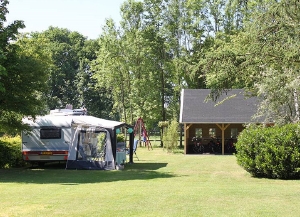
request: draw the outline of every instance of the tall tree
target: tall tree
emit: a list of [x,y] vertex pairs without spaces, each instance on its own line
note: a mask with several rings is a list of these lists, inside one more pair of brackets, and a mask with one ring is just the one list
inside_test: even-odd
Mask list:
[[104,87],[100,87],[97,83],[97,79],[93,77],[95,73],[91,67],[92,63],[97,57],[96,52],[101,48],[97,40],[89,40],[85,42],[81,55],[80,60],[80,64],[76,79],[78,95],[80,101],[80,105],[84,105],[88,110],[88,114],[98,117],[106,119],[110,119],[110,115],[113,106],[113,102],[110,90]]
[[114,101],[114,111],[119,114],[123,120],[134,123],[140,117],[144,118],[147,125],[151,127],[161,119],[164,113],[165,99],[161,91],[164,84],[162,85],[164,71],[162,62],[166,60],[164,51],[162,51],[163,41],[158,35],[154,25],[144,25],[144,7],[141,2],[129,1],[123,4],[121,11],[123,19],[121,22],[121,29],[117,28],[112,20],[108,20],[102,35],[99,40],[101,47],[98,53],[98,57],[94,68],[97,72],[96,76],[100,85],[110,89],[112,93]]
[[[128,50],[128,56],[130,73],[132,79],[131,92],[134,93],[132,100],[134,118],[142,117],[148,127],[151,127],[160,120],[166,118],[165,109],[165,102],[166,98],[165,91],[168,71],[166,62],[168,62],[168,56],[164,43],[165,39],[159,34],[159,28],[158,19],[155,19],[153,15],[157,15],[161,10],[159,6],[161,5],[161,1],[157,1],[148,8],[146,4],[139,2],[129,1],[121,10],[123,15],[123,19],[127,21],[121,23],[122,28],[124,31],[124,43]],[[139,17],[139,23],[135,22],[132,17]],[[135,8],[136,14],[132,14],[131,12]]]
[[67,29],[65,29],[54,27],[49,27],[49,29],[41,33],[31,33],[33,38],[39,37],[41,35],[45,37],[49,40],[48,49],[51,54],[54,63],[50,70],[50,79],[48,80],[49,90],[50,90],[47,94],[47,103],[50,109],[64,107],[68,104],[72,104],[74,108],[80,106],[80,100],[77,89],[77,74],[79,70],[82,52],[86,38],[77,32],[72,32]]
[[50,57],[44,48],[45,40],[41,38],[33,42],[32,39],[25,37],[17,38],[18,33],[18,29],[25,27],[22,21],[15,21],[7,26],[4,25],[8,11],[6,7],[9,1],[0,1],[0,86],[0,131],[10,133],[17,132],[24,127],[21,120],[22,120],[23,116],[35,116],[41,113],[45,107],[41,96],[47,86],[45,84],[47,77],[47,68],[50,62]]
[[100,48],[99,43],[95,40],[86,40],[80,58],[80,63],[79,70],[76,77],[77,88],[79,101],[80,105],[85,106],[88,110],[88,114],[106,119],[109,119],[113,104],[112,103],[112,98],[109,90],[103,87],[99,87],[97,84],[97,80],[93,77],[94,72],[91,68],[91,64],[97,57],[96,53]]
[[154,1],[150,0],[146,0],[144,3],[144,17],[143,22],[144,26],[144,37],[147,43],[149,49],[147,52],[147,69],[150,73],[151,78],[152,82],[152,91],[153,93],[151,97],[149,97],[151,106],[153,120],[156,124],[160,121],[168,119],[168,116],[166,102],[169,98],[171,91],[167,91],[171,89],[170,75],[172,71],[171,64],[171,56],[166,45],[166,38],[162,31],[163,25],[163,12],[166,8],[168,2],[160,0]]
[[119,33],[112,19],[106,20],[106,24],[103,29],[103,33],[98,40],[99,42],[100,48],[97,53],[97,58],[92,66],[92,70],[96,72],[93,77],[98,80],[98,87],[103,88],[109,92],[113,100],[113,108],[110,114],[111,118],[120,118],[120,114],[124,114],[123,120],[127,120],[125,112],[125,107],[129,104],[126,95],[128,95],[128,77],[127,79],[128,70],[123,69],[127,66],[123,63],[125,61],[123,56],[124,52],[122,48],[122,44]]
[[295,0],[284,0],[286,1],[274,2],[266,1],[253,12],[253,17],[245,25],[245,31],[233,36],[225,43],[219,43],[218,47],[208,56],[206,64],[208,84],[218,93],[225,89],[235,87],[241,84],[254,94],[262,98],[262,103],[260,108],[261,114],[266,115],[274,120],[278,123],[284,123],[288,122],[299,121],[299,101],[298,97],[299,91],[299,57],[300,55],[299,50],[300,42],[298,36],[300,32],[299,20],[299,16],[297,12],[300,8],[299,1]]

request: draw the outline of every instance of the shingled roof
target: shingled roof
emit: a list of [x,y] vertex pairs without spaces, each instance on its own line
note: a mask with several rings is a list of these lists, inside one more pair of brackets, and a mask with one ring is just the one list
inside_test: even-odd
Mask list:
[[[253,122],[252,117],[257,111],[258,100],[254,97],[249,98],[245,98],[244,94],[244,90],[240,89],[236,89],[229,91],[221,96],[216,102],[211,101],[213,100],[206,101],[207,96],[212,92],[208,89],[183,89],[181,93],[180,123],[206,123],[204,124],[213,123],[237,123],[241,124],[246,123]],[[224,101],[223,100],[229,97],[231,98]],[[217,103],[222,101],[222,103]]]

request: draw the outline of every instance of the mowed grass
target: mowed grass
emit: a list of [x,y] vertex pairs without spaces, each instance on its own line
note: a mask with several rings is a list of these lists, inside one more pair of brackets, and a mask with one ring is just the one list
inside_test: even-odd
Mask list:
[[231,216],[300,216],[300,180],[274,180],[253,178],[237,164],[235,156],[169,154],[160,148],[149,149],[140,146],[137,150],[139,161],[134,157],[134,164],[126,164],[124,170],[118,171],[103,171],[65,170],[63,165],[46,165],[43,170],[38,168],[6,169],[0,170],[0,216],[118,216]]

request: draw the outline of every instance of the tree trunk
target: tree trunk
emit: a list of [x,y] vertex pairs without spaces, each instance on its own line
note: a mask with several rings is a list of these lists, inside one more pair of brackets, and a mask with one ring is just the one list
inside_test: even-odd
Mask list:
[[294,98],[295,112],[296,116],[295,117],[295,121],[298,122],[299,122],[299,107],[298,98],[298,94],[296,89],[294,89],[294,94],[293,92]]

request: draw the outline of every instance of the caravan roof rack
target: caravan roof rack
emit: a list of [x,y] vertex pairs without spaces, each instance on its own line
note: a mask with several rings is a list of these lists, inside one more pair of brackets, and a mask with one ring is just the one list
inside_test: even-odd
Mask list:
[[84,109],[73,109],[75,110],[71,109],[55,109],[50,111],[50,115],[59,116],[73,116],[86,115],[86,110]]

